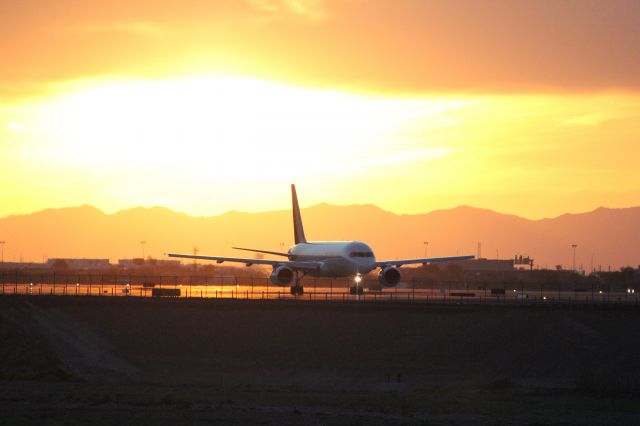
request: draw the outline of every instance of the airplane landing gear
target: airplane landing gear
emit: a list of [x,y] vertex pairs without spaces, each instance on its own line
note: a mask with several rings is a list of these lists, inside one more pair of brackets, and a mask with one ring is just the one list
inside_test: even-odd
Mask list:
[[306,273],[302,273],[302,277],[296,270],[295,277],[295,284],[290,287],[290,289],[291,295],[296,296],[303,296],[304,292],[304,287],[300,284],[300,280],[306,275]]
[[362,280],[362,277],[360,273],[357,273],[355,277],[354,278],[354,285],[349,288],[349,290],[350,294],[355,295],[363,295],[364,293],[364,289],[360,284]]
[[297,284],[290,287],[290,291],[293,296],[302,296],[304,293],[304,287],[299,284]]

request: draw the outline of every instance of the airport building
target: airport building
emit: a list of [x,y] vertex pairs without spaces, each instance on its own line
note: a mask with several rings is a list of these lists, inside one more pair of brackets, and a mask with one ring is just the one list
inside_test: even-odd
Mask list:
[[462,261],[453,261],[441,262],[437,264],[440,268],[445,268],[450,265],[458,265],[465,271],[477,272],[500,271],[514,271],[514,259],[492,259],[480,258],[478,259],[474,259]]
[[151,267],[174,266],[178,267],[182,263],[178,260],[162,260],[149,258],[145,259],[141,258],[135,258],[131,259],[118,259],[118,266],[124,268],[132,268]]
[[108,269],[111,265],[108,259],[73,258],[55,258],[47,260],[46,268],[61,268],[77,270],[85,270]]
[[2,262],[0,265],[0,269],[6,269],[4,270],[15,269],[48,269],[51,267],[46,263],[24,262]]

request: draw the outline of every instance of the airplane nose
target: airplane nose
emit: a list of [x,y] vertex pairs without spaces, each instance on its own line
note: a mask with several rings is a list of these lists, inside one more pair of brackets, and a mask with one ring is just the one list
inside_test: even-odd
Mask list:
[[361,272],[365,273],[369,272],[375,268],[375,259],[373,259],[367,258],[369,259],[364,259],[361,269]]

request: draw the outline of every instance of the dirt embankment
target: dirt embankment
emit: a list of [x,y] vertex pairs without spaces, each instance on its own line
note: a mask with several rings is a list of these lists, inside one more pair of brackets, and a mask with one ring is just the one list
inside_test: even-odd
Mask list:
[[328,304],[119,298],[45,297],[4,297],[0,299],[1,377],[55,380],[78,378],[93,382],[181,384],[199,384],[235,389],[376,391],[424,389],[441,386],[520,386],[536,388],[608,387],[612,389],[637,390],[640,379],[640,320],[639,309],[543,309],[532,307],[496,307]]

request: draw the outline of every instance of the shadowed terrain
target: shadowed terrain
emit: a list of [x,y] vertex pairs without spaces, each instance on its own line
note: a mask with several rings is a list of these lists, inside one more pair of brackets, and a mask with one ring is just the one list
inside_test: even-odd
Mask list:
[[[191,415],[194,401],[221,405],[229,394],[241,406],[227,407],[233,419],[246,403],[252,407],[266,405],[269,419],[275,407],[289,407],[325,404],[337,410],[347,400],[348,411],[356,407],[396,415],[403,406],[410,411],[409,419],[421,419],[454,408],[445,397],[465,401],[457,410],[472,416],[450,420],[454,424],[479,421],[478,414],[495,415],[484,399],[509,399],[508,404],[525,404],[524,398],[549,398],[558,392],[580,407],[584,398],[636,400],[640,386],[640,368],[636,362],[640,353],[638,309],[624,309],[500,307],[327,304],[119,298],[36,298],[7,297],[0,299],[0,330],[4,339],[2,351],[3,404],[14,404],[8,396],[17,392],[25,397],[51,403],[40,386],[28,385],[34,381],[48,384],[54,394],[65,393],[74,404],[119,406],[166,405],[163,398],[170,394],[168,405],[183,404]],[[618,409],[606,404],[624,422],[627,417],[636,418],[637,410]],[[395,422],[385,414],[379,422]],[[372,419],[355,417],[356,421],[369,423]]]

